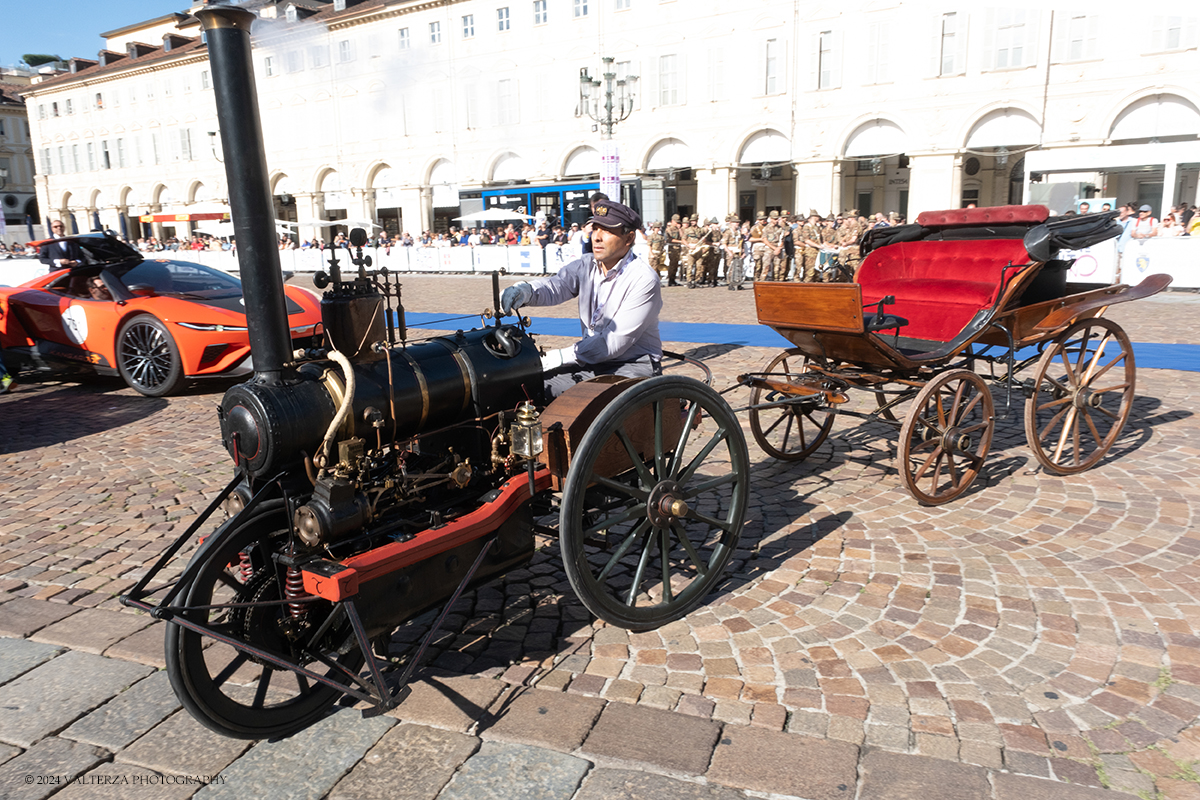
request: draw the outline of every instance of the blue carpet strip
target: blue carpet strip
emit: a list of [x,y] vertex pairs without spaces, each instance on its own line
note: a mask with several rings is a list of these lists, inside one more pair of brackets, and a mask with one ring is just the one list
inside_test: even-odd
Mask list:
[[[660,321],[660,336],[664,342],[677,342],[693,344],[721,344],[783,349],[791,346],[785,338],[767,326],[709,323],[695,323]],[[1170,369],[1200,373],[1200,345],[1149,343],[1133,342],[1136,363],[1139,368]],[[452,331],[474,327],[479,324],[477,317],[447,320],[449,314],[407,312],[407,323],[410,327]],[[530,332],[545,335],[579,337],[581,333],[579,320],[571,318],[534,317]],[[1027,352],[1018,352],[1018,358],[1034,353],[1030,348]]]

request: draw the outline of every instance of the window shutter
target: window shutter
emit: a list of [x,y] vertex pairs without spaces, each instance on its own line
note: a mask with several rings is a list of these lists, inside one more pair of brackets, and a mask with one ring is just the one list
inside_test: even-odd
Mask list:
[[959,12],[956,17],[955,54],[954,74],[959,75],[966,73],[966,63],[968,32],[968,15],[963,12]]
[[687,69],[687,57],[685,53],[680,53],[677,57],[677,74],[678,96],[678,105],[685,105],[687,101],[686,97],[688,72]]
[[[994,9],[985,10],[983,38],[983,49],[981,71],[988,71],[996,68],[996,31],[997,24],[996,13]],[[959,66],[956,61],[955,67]]]
[[812,91],[820,89],[820,51],[821,45],[820,36],[820,32],[816,32],[810,35],[810,46],[809,73],[807,83],[808,90]]
[[1165,46],[1166,17],[1162,16],[1153,16],[1150,34],[1150,40],[1148,44],[1147,51],[1154,52],[1163,50]]
[[1025,12],[1026,19],[1024,31],[1021,66],[1036,66],[1039,62],[1040,56],[1039,25],[1042,14],[1041,10],[1030,10]]
[[1088,59],[1096,59],[1099,55],[1099,46],[1098,48],[1101,18],[1097,15],[1089,15],[1086,19],[1086,37],[1084,51]]
[[841,29],[833,31],[833,40],[831,48],[831,88],[840,88],[842,84],[843,40],[843,32]]
[[707,50],[706,58],[708,86],[707,100],[711,102],[723,100],[724,89],[723,82],[724,77],[723,48],[712,47]]
[[944,14],[937,14],[933,16],[932,32],[932,43],[931,66],[930,74],[934,77],[941,75],[942,55],[942,34]]
[[868,47],[866,63],[866,78],[865,83],[870,84],[879,83],[880,61],[880,39],[881,27],[879,22],[873,22],[868,25]]
[[1184,48],[1196,48],[1198,44],[1197,17],[1185,17],[1183,20],[1183,29],[1181,33],[1181,46]]

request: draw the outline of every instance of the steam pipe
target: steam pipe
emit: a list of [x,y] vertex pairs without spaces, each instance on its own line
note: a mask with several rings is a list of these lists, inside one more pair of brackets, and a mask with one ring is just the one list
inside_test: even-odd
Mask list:
[[283,383],[284,365],[291,360],[291,345],[279,253],[274,236],[273,211],[251,55],[251,26],[257,15],[240,7],[211,5],[194,12],[206,35],[233,222],[256,382],[271,384]]

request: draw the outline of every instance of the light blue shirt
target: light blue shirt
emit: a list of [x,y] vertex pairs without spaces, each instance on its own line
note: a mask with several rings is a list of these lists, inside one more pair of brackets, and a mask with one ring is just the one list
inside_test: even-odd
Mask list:
[[658,322],[662,304],[659,276],[650,264],[630,251],[615,268],[604,275],[590,252],[566,265],[555,275],[532,281],[533,296],[528,306],[552,306],[577,297],[583,339],[574,346],[575,361],[582,365],[593,365],[616,361],[632,361],[646,355],[658,362],[663,356]]

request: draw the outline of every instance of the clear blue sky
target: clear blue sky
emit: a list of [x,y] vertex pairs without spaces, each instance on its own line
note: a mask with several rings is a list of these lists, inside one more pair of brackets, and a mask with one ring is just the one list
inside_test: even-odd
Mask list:
[[68,58],[76,56],[94,59],[104,43],[101,33],[178,11],[186,12],[191,4],[188,0],[121,0],[114,2],[99,0],[51,0],[45,5],[27,0],[0,0],[0,67],[16,66],[25,53],[46,53]]

